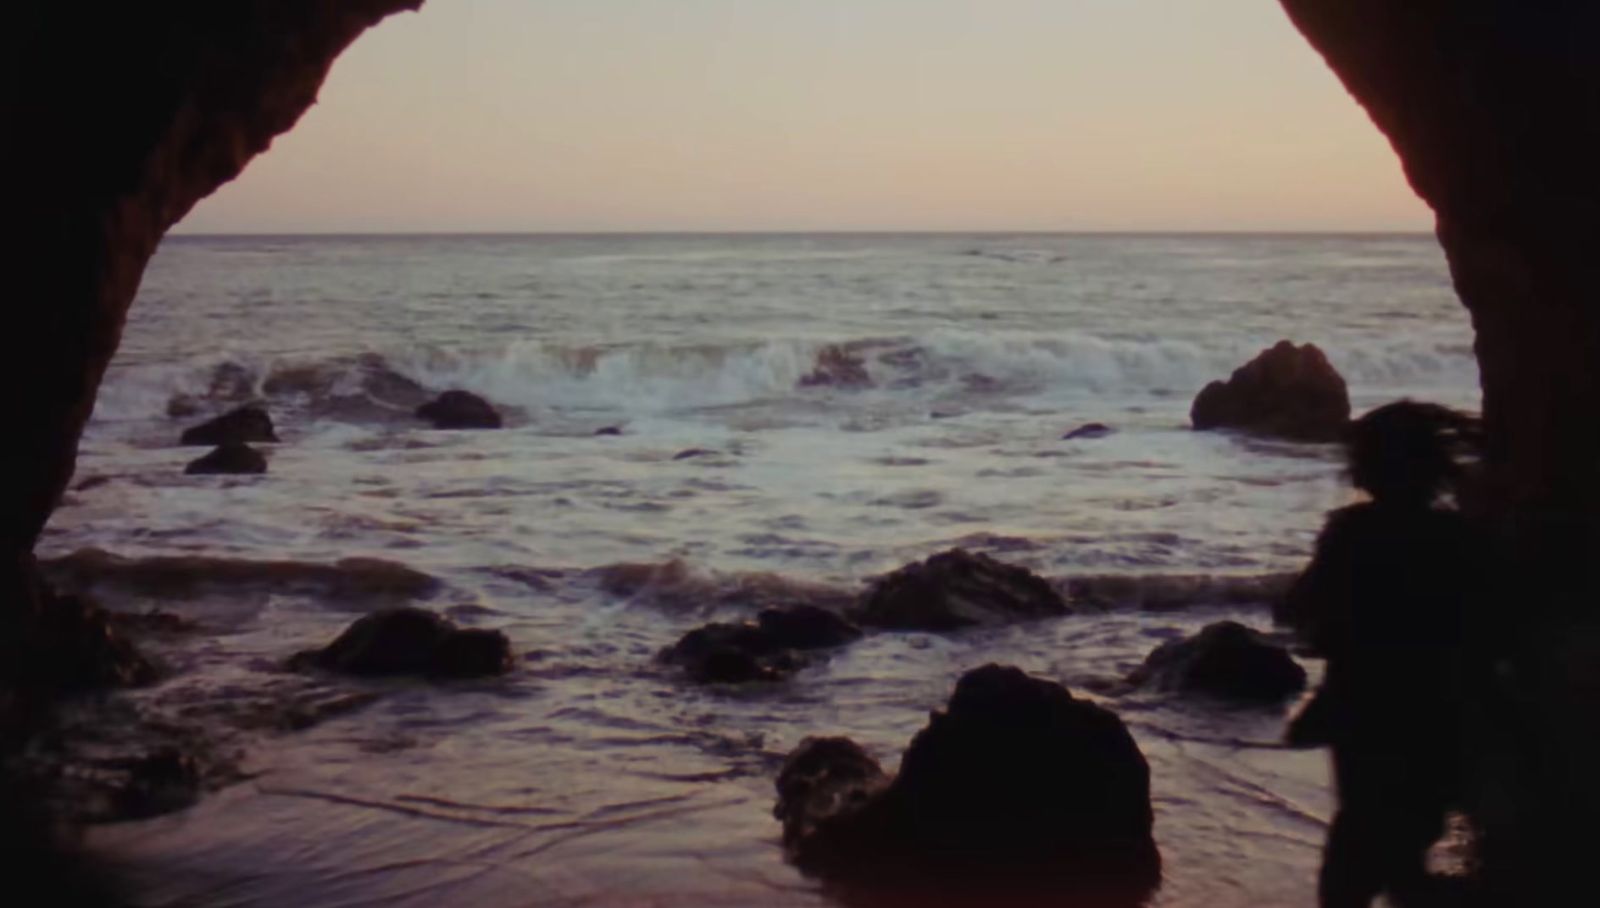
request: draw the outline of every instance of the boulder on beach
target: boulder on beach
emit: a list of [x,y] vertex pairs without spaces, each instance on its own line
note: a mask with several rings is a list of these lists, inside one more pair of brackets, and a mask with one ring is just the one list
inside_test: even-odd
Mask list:
[[294,668],[311,667],[358,676],[418,675],[437,678],[469,678],[504,674],[514,663],[509,640],[499,631],[459,628],[441,616],[412,606],[381,609],[358,619],[325,648],[298,653],[290,662]]
[[1314,344],[1296,345],[1284,339],[1235,371],[1227,381],[1211,381],[1195,399],[1190,412],[1194,429],[1236,429],[1298,441],[1330,442],[1339,440],[1350,419],[1351,407],[1345,381]]
[[812,371],[801,378],[798,384],[802,387],[833,387],[856,389],[871,387],[873,382],[862,359],[855,353],[840,345],[829,345],[823,347],[815,354]]
[[502,427],[502,417],[492,405],[480,396],[461,390],[449,390],[417,408],[414,415],[431,422],[434,428],[446,430],[475,429],[498,429]]
[[259,406],[243,406],[235,409],[213,419],[183,431],[179,443],[185,446],[219,446],[231,443],[278,443],[271,417]]
[[1208,625],[1194,636],[1161,644],[1129,678],[1130,683],[1153,686],[1161,690],[1204,694],[1234,700],[1277,704],[1305,689],[1308,675],[1284,648],[1273,643],[1263,634],[1233,621],[1222,621]]
[[958,547],[903,567],[877,580],[849,616],[862,626],[904,630],[947,631],[975,625],[990,625],[1069,614],[1071,609],[1049,582],[1020,566],[1006,564],[981,553],[974,554]]
[[861,637],[861,630],[845,619],[825,609],[813,605],[763,609],[755,622],[718,622],[694,629],[659,654],[660,661],[682,666],[691,679],[701,683],[737,683],[781,680],[808,663],[803,652],[832,648],[847,644]]
[[191,475],[248,475],[263,474],[267,472],[267,461],[262,453],[241,442],[225,442],[210,452],[190,462],[185,468],[185,473]]
[[1029,676],[1016,668],[988,665],[962,675],[945,710],[934,712],[906,749],[898,775],[888,782],[873,759],[847,739],[808,739],[790,756],[778,778],[776,814],[784,823],[784,841],[793,860],[804,870],[847,886],[930,888],[930,892],[958,892],[969,883],[998,903],[997,886],[1007,896],[1042,890],[1086,900],[1082,904],[1117,904],[1148,895],[1160,882],[1160,857],[1154,842],[1148,764],[1121,720],[1109,710],[1076,698],[1060,684]]

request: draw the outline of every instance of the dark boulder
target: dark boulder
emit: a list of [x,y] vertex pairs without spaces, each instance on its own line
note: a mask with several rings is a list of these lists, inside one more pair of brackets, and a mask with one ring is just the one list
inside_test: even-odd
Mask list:
[[267,472],[267,463],[263,454],[246,444],[238,442],[230,442],[222,444],[207,454],[189,463],[184,472],[190,475],[240,475],[263,474]]
[[607,426],[594,430],[593,435],[597,437],[610,437],[621,436],[623,433],[622,428],[618,426]]
[[1283,647],[1274,644],[1264,635],[1236,622],[1223,621],[1208,625],[1194,636],[1161,644],[1129,678],[1130,683],[1150,685],[1162,690],[1205,694],[1236,700],[1270,703],[1279,703],[1305,689],[1308,675]]
[[811,836],[818,825],[832,817],[858,810],[887,787],[891,778],[874,758],[851,739],[840,737],[807,737],[786,758],[777,778],[778,801],[773,813],[783,826],[783,840],[786,846],[794,847]]
[[658,655],[662,662],[682,666],[690,678],[700,683],[735,683],[781,680],[808,663],[802,652],[841,646],[861,637],[861,630],[828,610],[812,606],[763,609],[756,622],[714,623],[692,630]]
[[452,390],[441,393],[437,398],[418,407],[414,415],[431,422],[434,428],[447,430],[470,429],[498,429],[502,427],[502,417],[493,406],[481,397],[466,391]]
[[243,406],[182,432],[180,443],[186,446],[218,446],[233,443],[278,443],[271,418],[265,410],[256,406]]
[[701,448],[690,448],[681,451],[674,455],[672,460],[677,461],[682,461],[704,456],[716,455],[716,452],[709,449]]
[[862,626],[908,630],[946,631],[974,625],[988,625],[1069,614],[1070,609],[1062,597],[1046,580],[1021,567],[1003,563],[983,554],[953,549],[906,566],[876,581],[850,616]]
[[327,647],[298,654],[290,661],[293,667],[311,667],[358,676],[420,675],[441,678],[467,678],[502,674],[511,668],[513,661],[509,640],[499,631],[460,629],[436,614],[415,607],[397,607],[376,611],[357,620]]
[[813,370],[799,380],[800,387],[836,387],[854,389],[871,387],[873,382],[861,358],[847,348],[837,345],[829,345],[820,349],[814,356]]
[[992,898],[1042,890],[1084,899],[1083,904],[1118,904],[1147,895],[1160,884],[1160,858],[1153,839],[1148,764],[1117,715],[1073,696],[1059,684],[1029,676],[1015,668],[987,665],[962,676],[944,712],[936,712],[911,741],[895,779],[884,787],[870,758],[847,741],[808,741],[791,756],[780,776],[777,808],[791,856],[802,869],[847,885],[930,887],[929,892],[957,893],[965,883]]
[[1234,372],[1228,381],[1213,381],[1197,395],[1190,413],[1194,429],[1236,429],[1298,441],[1331,442],[1340,439],[1350,418],[1351,407],[1345,382],[1320,349],[1310,343],[1298,347],[1284,339]]
[[1113,434],[1114,430],[1105,424],[1097,422],[1089,422],[1069,431],[1062,436],[1062,440],[1076,440],[1101,438]]

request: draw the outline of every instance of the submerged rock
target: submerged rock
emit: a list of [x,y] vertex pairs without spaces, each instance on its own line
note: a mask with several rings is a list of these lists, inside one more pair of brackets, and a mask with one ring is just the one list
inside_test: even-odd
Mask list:
[[450,390],[444,392],[433,400],[418,407],[415,412],[416,416],[431,422],[434,428],[446,430],[471,429],[498,429],[502,427],[502,417],[492,405],[480,396],[461,390]]
[[791,755],[779,777],[776,814],[784,823],[784,839],[792,859],[805,870],[848,885],[958,892],[965,883],[1003,905],[1004,895],[1043,890],[1080,898],[1137,899],[1160,885],[1160,858],[1153,839],[1148,764],[1121,720],[1109,710],[1075,698],[1062,685],[1029,676],[1016,668],[987,665],[962,676],[945,710],[935,712],[904,753],[899,774],[886,784],[876,763],[856,745],[841,739],[807,740]]
[[216,475],[220,474],[235,475],[263,474],[267,472],[267,462],[263,454],[244,443],[229,442],[219,446],[207,454],[189,463],[184,472],[190,475]]
[[1097,422],[1089,422],[1069,431],[1062,436],[1062,440],[1097,439],[1113,434],[1114,430],[1108,425]]
[[220,446],[230,444],[261,443],[275,443],[279,441],[269,414],[260,406],[243,406],[182,432],[180,443],[185,446]]
[[1207,694],[1229,699],[1273,703],[1282,701],[1304,690],[1308,675],[1283,647],[1274,644],[1264,635],[1234,621],[1223,621],[1208,625],[1194,636],[1161,644],[1129,678],[1130,683],[1154,686],[1161,690]]
[[676,453],[671,459],[675,461],[681,461],[706,456],[713,456],[718,452],[703,448],[689,448]]
[[700,683],[737,683],[781,680],[808,663],[802,652],[842,646],[859,638],[862,632],[854,624],[827,610],[812,605],[764,609],[755,622],[714,623],[692,630],[658,655],[663,662],[682,666],[690,678]]
[[434,613],[410,606],[379,610],[356,621],[327,647],[298,654],[290,661],[293,667],[313,667],[356,676],[420,675],[439,678],[466,678],[504,674],[514,662],[509,641],[502,632],[485,630],[463,630]]
[[862,626],[908,630],[946,631],[974,625],[987,625],[1070,614],[1071,608],[1048,582],[1024,568],[1000,562],[986,555],[955,548],[903,567],[875,582],[850,616]]
[[837,345],[829,345],[820,349],[815,355],[812,371],[798,381],[799,387],[833,387],[856,389],[871,387],[873,382],[861,358],[847,348]]
[[1196,430],[1232,428],[1299,441],[1330,442],[1339,440],[1350,418],[1351,408],[1346,383],[1315,344],[1297,346],[1285,339],[1236,370],[1227,381],[1213,381],[1198,394],[1191,409],[1191,421]]

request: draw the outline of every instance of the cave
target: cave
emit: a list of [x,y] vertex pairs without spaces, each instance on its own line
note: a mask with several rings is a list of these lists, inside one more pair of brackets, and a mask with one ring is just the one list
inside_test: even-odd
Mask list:
[[[1472,317],[1488,437],[1488,509],[1513,552],[1529,665],[1536,666],[1524,735],[1538,764],[1521,799],[1538,821],[1520,823],[1546,868],[1582,848],[1583,837],[1562,838],[1562,818],[1587,816],[1600,806],[1600,788],[1589,776],[1600,752],[1590,717],[1600,694],[1600,614],[1592,608],[1597,584],[1587,566],[1600,522],[1600,298],[1592,287],[1592,241],[1600,219],[1600,65],[1600,7],[1582,0],[1280,0],[1288,15],[1393,144],[1412,187],[1432,208],[1457,293]],[[33,545],[72,476],[78,443],[147,263],[164,233],[204,197],[235,177],[308,109],[339,52],[386,16],[419,7],[422,0],[244,0],[94,7],[29,0],[13,11],[1,41],[9,70],[0,104],[0,168],[10,185],[4,244],[9,295],[0,342],[8,433],[0,479],[0,612],[8,649],[20,645],[42,601],[32,562]]]

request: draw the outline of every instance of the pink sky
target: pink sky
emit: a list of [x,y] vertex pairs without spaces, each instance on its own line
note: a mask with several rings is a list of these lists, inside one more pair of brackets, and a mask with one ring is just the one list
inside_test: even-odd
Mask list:
[[708,230],[1426,230],[1432,217],[1406,186],[1392,150],[1271,0],[431,0],[420,14],[398,16],[361,39],[336,66],[317,107],[241,178],[195,209],[181,230],[230,232]]

